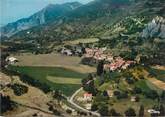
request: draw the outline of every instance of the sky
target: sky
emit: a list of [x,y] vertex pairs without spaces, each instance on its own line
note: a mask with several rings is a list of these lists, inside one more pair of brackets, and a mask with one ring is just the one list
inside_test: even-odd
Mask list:
[[22,18],[25,18],[31,15],[40,10],[49,4],[60,4],[68,2],[73,2],[77,1],[81,3],[85,4],[93,0],[0,0],[0,26],[7,25],[5,24],[10,23]]

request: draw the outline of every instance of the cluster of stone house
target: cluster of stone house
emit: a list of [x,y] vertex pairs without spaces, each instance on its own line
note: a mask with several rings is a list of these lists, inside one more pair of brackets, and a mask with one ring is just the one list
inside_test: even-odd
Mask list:
[[70,56],[76,55],[79,56],[81,54],[83,54],[82,49],[82,47],[77,46],[71,49],[70,49],[64,47],[62,48],[60,53],[65,55]]
[[101,48],[89,49],[91,48],[87,48],[85,49],[86,53],[84,56],[85,57],[90,58],[88,57],[93,58],[96,60],[104,60],[108,63],[106,64],[104,64],[104,69],[107,70],[113,71],[117,70],[126,69],[133,64],[135,64],[135,61],[127,61],[120,57],[114,57],[110,54],[104,54],[105,49]]
[[86,52],[84,56],[84,57],[89,58],[94,58],[96,60],[105,60],[111,62],[113,58],[111,54],[104,54],[104,50],[105,52],[106,48],[92,48],[94,49],[89,48],[85,48],[85,52]]
[[118,58],[114,58],[112,62],[107,64],[104,64],[104,69],[107,70],[113,71],[117,70],[121,70],[124,69],[122,70],[126,69],[137,62],[133,61],[127,60],[129,61],[127,61],[120,57],[116,57]]

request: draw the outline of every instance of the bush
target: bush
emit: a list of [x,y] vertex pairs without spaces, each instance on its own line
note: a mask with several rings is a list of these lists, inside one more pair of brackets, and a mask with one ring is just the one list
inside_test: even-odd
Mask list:
[[121,99],[128,98],[128,96],[127,92],[114,91],[114,95],[118,98],[116,99]]
[[134,84],[134,79],[129,77],[128,77],[125,79],[128,84]]
[[119,91],[115,91],[113,92],[115,96],[121,95],[119,94],[122,92]]
[[119,94],[121,95],[117,95],[117,99],[123,99],[128,98],[128,96],[127,92],[123,92],[121,93]]
[[129,108],[129,109],[125,111],[125,115],[129,117],[137,116],[136,115],[135,110],[133,108]]
[[115,109],[112,108],[110,111],[110,116],[115,116],[113,117],[117,116],[121,116],[119,112],[118,114]]
[[84,57],[86,58],[82,58],[81,63],[85,65],[91,65],[91,66],[95,64],[96,63],[94,59],[91,57],[92,58],[88,58]]
[[69,114],[73,113],[72,112],[72,110],[68,109],[65,111]]
[[20,96],[28,92],[28,87],[20,84],[15,84],[10,87],[13,89],[15,95]]
[[45,92],[43,93],[47,93],[51,91],[50,89],[50,85],[49,87],[46,83],[42,83],[38,80],[34,79],[33,78],[28,76],[29,75],[20,75],[20,80],[33,86],[37,87],[42,90]]
[[94,103],[91,107],[91,111],[97,111],[98,110],[98,106],[95,104]]
[[144,92],[144,93],[147,98],[154,99],[159,98],[159,96],[157,92],[154,90],[150,90],[152,91]]
[[142,93],[142,89],[138,87],[134,87],[133,92],[135,94],[141,94]]
[[99,113],[103,116],[108,116],[109,115],[108,106],[104,105],[102,106],[100,106],[99,111]]
[[0,99],[1,104],[1,108],[0,106],[1,110],[1,112],[0,110],[1,114],[9,110],[13,110],[16,105],[11,101],[9,96],[4,96],[1,94],[0,93],[0,97],[1,101]]

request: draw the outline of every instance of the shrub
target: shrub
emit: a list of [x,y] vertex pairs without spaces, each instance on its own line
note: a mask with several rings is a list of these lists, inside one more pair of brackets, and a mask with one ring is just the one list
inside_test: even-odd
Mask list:
[[110,116],[121,116],[119,112],[118,114],[115,109],[112,108],[110,111]]
[[94,103],[91,107],[91,111],[95,111],[98,110],[98,106],[95,104]]
[[154,90],[150,90],[152,91],[144,92],[144,93],[147,98],[154,99],[159,98],[159,96],[157,92]]
[[117,99],[123,99],[128,98],[128,96],[127,92],[123,92],[121,93],[119,94],[121,95],[117,95]]
[[136,116],[135,110],[132,108],[130,108],[126,110],[125,113],[126,116],[131,117]]
[[115,96],[121,95],[119,94],[122,92],[119,91],[115,91],[113,92]]
[[99,113],[103,116],[108,116],[109,115],[108,106],[104,105],[101,105],[99,109]]
[[69,114],[73,113],[72,112],[72,110],[68,109],[65,111]]
[[14,84],[10,87],[13,89],[15,95],[20,96],[28,92],[28,87],[20,84]]
[[138,87],[134,87],[133,92],[135,94],[141,94],[142,93],[142,89]]
[[0,106],[1,110],[1,114],[9,110],[13,110],[13,109],[16,105],[11,101],[9,96],[4,96],[1,94],[0,93],[0,97],[1,101],[0,99],[1,103],[1,108]]
[[128,77],[125,79],[128,84],[133,84],[134,83],[134,79],[129,77]]

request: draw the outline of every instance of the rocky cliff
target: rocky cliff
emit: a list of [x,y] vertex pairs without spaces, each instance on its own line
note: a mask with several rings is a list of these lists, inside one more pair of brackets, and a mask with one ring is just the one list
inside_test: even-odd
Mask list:
[[55,4],[51,4],[47,6],[40,11],[27,18],[24,18],[12,23],[10,23],[5,26],[1,28],[1,32],[2,36],[10,37],[11,36],[15,34],[20,31],[24,30],[37,26],[53,21],[54,21],[59,17],[66,13],[75,9],[80,6],[81,6],[81,4],[77,2],[73,2],[71,3],[59,4],[53,5]]
[[162,17],[158,17],[158,16],[151,21],[153,22],[148,23],[146,27],[143,31],[142,33],[142,37],[147,38],[152,38],[156,37],[161,38],[165,38],[165,19]]

